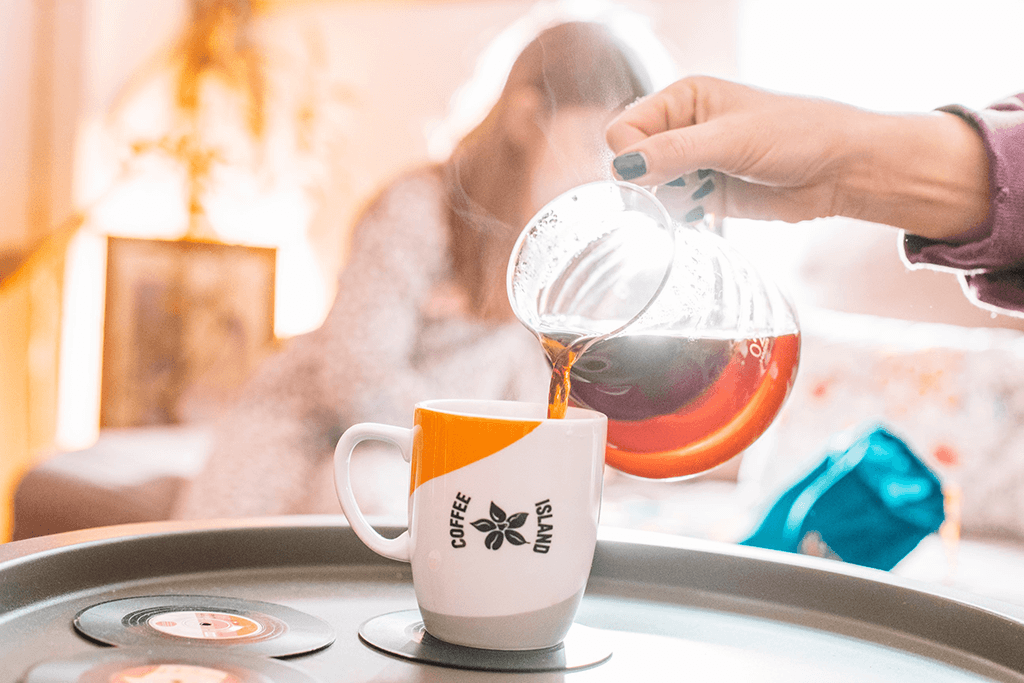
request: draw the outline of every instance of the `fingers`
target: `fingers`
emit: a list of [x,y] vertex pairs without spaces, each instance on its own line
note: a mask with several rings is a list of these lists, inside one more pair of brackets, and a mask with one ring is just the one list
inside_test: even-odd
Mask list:
[[613,168],[618,177],[645,185],[661,185],[699,170],[712,169],[729,171],[729,155],[733,149],[715,123],[704,123],[654,134],[622,149],[613,161]]
[[617,177],[646,186],[674,185],[685,189],[686,215],[697,208],[718,214],[723,205],[727,216],[772,217],[794,221],[834,214],[843,176],[848,173],[849,161],[863,155],[849,143],[855,131],[865,128],[858,109],[826,100],[785,95],[708,77],[691,77],[680,81],[628,108],[606,128],[607,142],[616,156],[611,165]]
[[659,185],[656,189],[657,197],[665,207],[674,220],[685,223],[693,223],[712,217],[716,223],[725,216],[725,198],[724,191],[726,178],[709,170],[700,170],[695,173],[684,175],[670,182]]
[[611,122],[606,131],[606,139],[612,150],[617,153],[634,145],[653,135],[692,124],[696,122],[694,114],[696,96],[695,79],[683,79],[654,94],[642,99],[631,105]]
[[616,156],[612,166],[618,177],[647,185],[663,184],[700,169],[717,168],[726,148],[710,102],[722,99],[719,91],[729,86],[725,82],[705,77],[691,77],[676,82],[663,90],[636,103],[613,120],[606,131],[607,142]]

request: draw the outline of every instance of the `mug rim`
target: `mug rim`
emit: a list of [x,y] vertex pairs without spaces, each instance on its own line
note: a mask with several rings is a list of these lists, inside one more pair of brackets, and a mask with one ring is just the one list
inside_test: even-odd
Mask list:
[[[416,403],[415,409],[460,416],[499,420],[519,421],[523,420],[540,421],[563,421],[567,419],[575,421],[596,420],[608,420],[604,414],[595,410],[573,406],[567,406],[565,418],[547,418],[548,403],[493,399],[480,399],[442,398],[425,400]],[[506,411],[488,409],[500,407]]]

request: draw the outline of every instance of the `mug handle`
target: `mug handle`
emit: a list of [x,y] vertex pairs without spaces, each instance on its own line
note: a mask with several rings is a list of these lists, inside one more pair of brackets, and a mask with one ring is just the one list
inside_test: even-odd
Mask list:
[[411,551],[408,530],[403,531],[397,538],[389,539],[378,533],[367,521],[360,510],[352,491],[349,466],[353,449],[361,442],[367,440],[381,441],[393,444],[400,449],[403,457],[407,462],[411,461],[415,429],[404,428],[376,423],[359,423],[348,428],[340,438],[335,450],[334,465],[336,490],[342,509],[355,533],[370,549],[385,557],[410,563]]

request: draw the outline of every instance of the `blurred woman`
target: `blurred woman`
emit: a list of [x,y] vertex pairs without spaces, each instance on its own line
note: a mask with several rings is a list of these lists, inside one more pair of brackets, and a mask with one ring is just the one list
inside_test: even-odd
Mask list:
[[[611,176],[604,129],[616,113],[651,90],[649,79],[637,60],[601,23],[567,22],[542,30],[515,60],[499,98],[484,120],[460,141],[446,162],[411,171],[382,191],[355,226],[349,261],[341,276],[337,297],[322,327],[295,339],[256,374],[239,403],[219,422],[208,464],[179,501],[175,516],[189,518],[243,516],[340,511],[333,488],[333,448],[345,427],[367,421],[410,426],[416,401],[452,397],[546,401],[549,372],[538,341],[513,317],[504,285],[510,252],[522,228],[545,203],[575,185]],[[364,480],[356,494],[368,515],[404,512],[406,491],[394,478],[401,475],[403,463],[397,453],[371,448],[353,458],[355,480]]]

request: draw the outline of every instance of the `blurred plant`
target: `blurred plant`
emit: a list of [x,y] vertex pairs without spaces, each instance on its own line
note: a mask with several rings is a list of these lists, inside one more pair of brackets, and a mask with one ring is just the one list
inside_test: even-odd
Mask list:
[[[115,120],[113,129],[128,153],[122,160],[120,179],[146,170],[136,162],[154,156],[170,161],[182,170],[188,215],[186,239],[218,239],[204,208],[225,168],[241,169],[270,186],[287,175],[290,182],[319,185],[325,180],[331,158],[330,147],[339,128],[334,105],[351,103],[352,95],[345,87],[325,81],[327,55],[316,32],[307,32],[300,41],[305,54],[267,56],[271,48],[259,24],[268,7],[259,0],[189,0],[189,19],[168,57],[160,60],[159,72],[146,69],[133,79],[112,112]],[[159,82],[171,118],[162,124],[151,115],[140,118],[128,112],[135,97]]]
[[264,104],[267,80],[264,57],[255,39],[253,0],[191,0],[191,18],[180,47],[181,63],[177,86],[177,104],[185,112],[197,116],[201,108],[203,79],[210,77],[219,78],[232,89],[242,94],[246,100],[249,132],[256,138],[262,137],[266,118]]
[[264,58],[254,38],[253,16],[254,12],[253,0],[191,0],[191,16],[176,55],[180,62],[176,73],[175,105],[183,116],[182,129],[173,131],[155,140],[135,141],[131,147],[134,155],[158,151],[180,162],[185,168],[187,183],[186,187],[189,219],[186,238],[211,238],[203,206],[203,198],[207,191],[215,164],[228,162],[224,152],[206,139],[202,123],[205,82],[209,79],[217,80],[242,97],[248,132],[253,140],[262,142],[266,125],[265,101],[267,88]]

